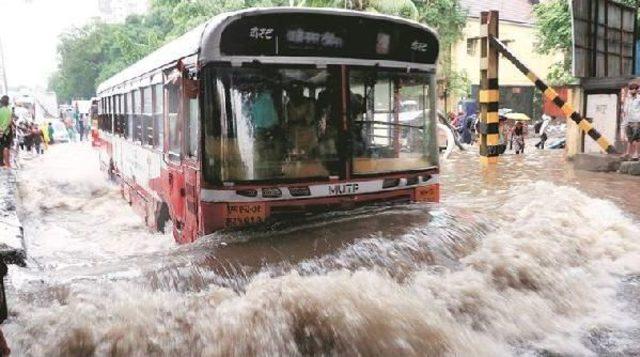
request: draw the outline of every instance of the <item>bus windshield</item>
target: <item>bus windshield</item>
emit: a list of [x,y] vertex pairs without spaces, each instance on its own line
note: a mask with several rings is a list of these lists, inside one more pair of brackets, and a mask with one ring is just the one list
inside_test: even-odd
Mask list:
[[338,118],[336,108],[338,101],[338,80],[336,75],[325,69],[281,69],[269,68],[251,69],[243,68],[223,70],[218,72],[220,99],[226,107],[227,120],[222,123],[221,132],[222,156],[221,175],[223,181],[267,180],[271,179],[327,177],[337,175],[340,169],[337,146]]
[[[430,75],[424,73],[412,74],[351,69],[348,80],[350,96],[344,96],[349,102],[342,105],[342,82],[340,71],[335,69],[291,68],[261,66],[257,68],[218,68],[206,73],[214,84],[209,89],[205,88],[205,127],[216,127],[205,131],[205,176],[216,181],[231,182],[342,177],[347,170],[347,161],[352,161],[351,173],[357,175],[426,169],[437,165],[437,148],[429,110],[433,105],[429,87]],[[343,125],[343,109],[349,112],[347,125]],[[216,95],[207,95],[208,90]]]
[[351,70],[350,75],[350,88],[352,98],[356,97],[357,109],[355,113],[352,105],[352,121],[351,125],[354,148],[352,155],[353,167],[353,174],[368,174],[425,169],[438,165],[438,156],[435,135],[435,119],[431,117],[434,97],[430,90],[430,75],[392,72],[382,72],[374,70]]

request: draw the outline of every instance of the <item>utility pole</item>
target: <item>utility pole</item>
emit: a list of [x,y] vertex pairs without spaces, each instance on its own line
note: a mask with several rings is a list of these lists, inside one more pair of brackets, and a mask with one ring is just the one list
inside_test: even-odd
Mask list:
[[480,115],[480,121],[479,130],[481,135],[480,140],[480,151],[481,161],[485,164],[493,164],[497,163],[500,152],[500,137],[499,116],[498,112],[499,106],[499,89],[498,74],[499,54],[496,45],[489,40],[493,37],[498,37],[499,31],[499,13],[496,11],[481,12],[481,47],[480,70],[480,89],[479,93]]
[[5,63],[4,58],[4,54],[1,39],[0,40],[0,94],[4,95],[8,93],[8,87],[6,73]]

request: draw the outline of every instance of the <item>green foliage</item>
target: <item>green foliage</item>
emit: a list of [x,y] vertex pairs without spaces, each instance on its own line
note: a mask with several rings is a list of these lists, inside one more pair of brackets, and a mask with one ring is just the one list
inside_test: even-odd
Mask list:
[[471,84],[465,71],[457,72],[451,68],[451,47],[454,43],[462,38],[464,28],[466,25],[467,13],[460,5],[458,0],[422,0],[416,1],[419,12],[419,20],[437,30],[440,38],[440,66],[442,70],[442,77],[444,84],[451,96],[458,97],[470,95]]
[[211,0],[151,0],[149,12],[142,16],[131,16],[122,24],[93,23],[80,28],[75,28],[62,35],[58,47],[59,63],[57,71],[49,80],[49,89],[56,92],[60,101],[68,101],[75,98],[89,98],[95,95],[95,88],[101,82],[142,58],[168,41],[177,37],[219,13],[252,7],[287,6],[329,7],[384,13],[413,19],[427,24],[439,31],[444,48],[460,38],[466,21],[466,14],[461,10],[458,0]]
[[572,75],[571,68],[571,62],[565,60],[554,63],[550,68],[547,76],[547,80],[550,85],[557,86],[561,86],[574,83],[578,80]]
[[571,50],[572,44],[572,32],[571,17],[568,0],[549,0],[534,6],[534,15],[536,20],[537,36],[538,41],[536,47],[538,52],[544,54],[548,54],[559,51],[567,52]]
[[428,25],[437,30],[440,38],[442,48],[446,48],[462,38],[464,27],[466,26],[467,12],[461,6],[458,0],[421,0],[415,1],[419,14],[419,21]]
[[471,94],[471,82],[466,71],[457,72],[452,70],[449,67],[448,70],[446,68],[443,74],[446,81],[446,86],[448,90],[450,96],[454,97],[469,97]]
[[553,85],[565,85],[575,82],[575,78],[571,75],[572,47],[572,22],[569,4],[569,0],[548,0],[534,6],[534,14],[536,21],[537,36],[536,51],[542,54],[553,54],[561,52],[565,58],[561,61],[551,66],[547,79]]
[[625,4],[629,6],[636,7],[637,5],[637,0],[617,0],[617,2]]

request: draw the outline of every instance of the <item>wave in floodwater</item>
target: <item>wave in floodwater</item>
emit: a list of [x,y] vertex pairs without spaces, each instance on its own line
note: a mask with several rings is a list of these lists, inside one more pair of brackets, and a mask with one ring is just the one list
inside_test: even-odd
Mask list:
[[[491,209],[467,208],[454,201],[436,207],[413,205],[333,216],[331,222],[302,224],[295,229],[259,234],[229,232],[208,237],[189,247],[151,249],[149,255],[132,256],[120,264],[144,261],[140,274],[124,277],[79,275],[64,282],[10,292],[11,316],[5,331],[17,355],[179,355],[190,356],[241,355],[428,355],[432,356],[569,355],[627,354],[640,353],[636,296],[640,270],[640,227],[612,202],[591,198],[577,190],[545,182],[517,185],[490,204]],[[95,241],[90,228],[101,216],[101,209],[112,213],[112,219],[125,219],[110,209],[112,191],[108,191],[103,206],[80,209],[82,216],[89,215],[86,232],[71,223],[68,229],[90,236],[78,239],[80,245]],[[116,231],[122,237],[98,234],[97,245],[110,260],[117,254],[108,254],[111,239],[127,241],[140,233],[143,246],[156,237],[140,229]],[[32,220],[59,218],[48,210],[34,211]],[[27,206],[39,200],[29,192],[23,194]],[[83,260],[95,265],[96,256],[85,253]],[[43,260],[58,261],[41,251]],[[32,244],[44,244],[35,237]]]
[[91,149],[86,143],[59,144],[51,146],[45,155],[23,160],[23,168],[17,172],[19,197],[18,207],[24,228],[28,255],[32,264],[48,270],[73,269],[95,265],[110,261],[117,261],[125,257],[171,249],[174,245],[170,235],[152,234],[145,228],[140,217],[124,201],[117,186],[107,182],[105,174],[99,170],[99,164],[97,152]]

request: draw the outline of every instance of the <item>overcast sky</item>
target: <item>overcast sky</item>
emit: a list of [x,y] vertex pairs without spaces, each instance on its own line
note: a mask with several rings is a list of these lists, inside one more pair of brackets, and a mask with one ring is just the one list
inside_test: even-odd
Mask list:
[[20,85],[46,87],[48,77],[56,69],[56,48],[58,35],[71,27],[83,25],[98,13],[97,0],[0,0],[0,13],[2,14],[0,24],[0,40],[3,46],[7,77],[9,86],[14,87]]

